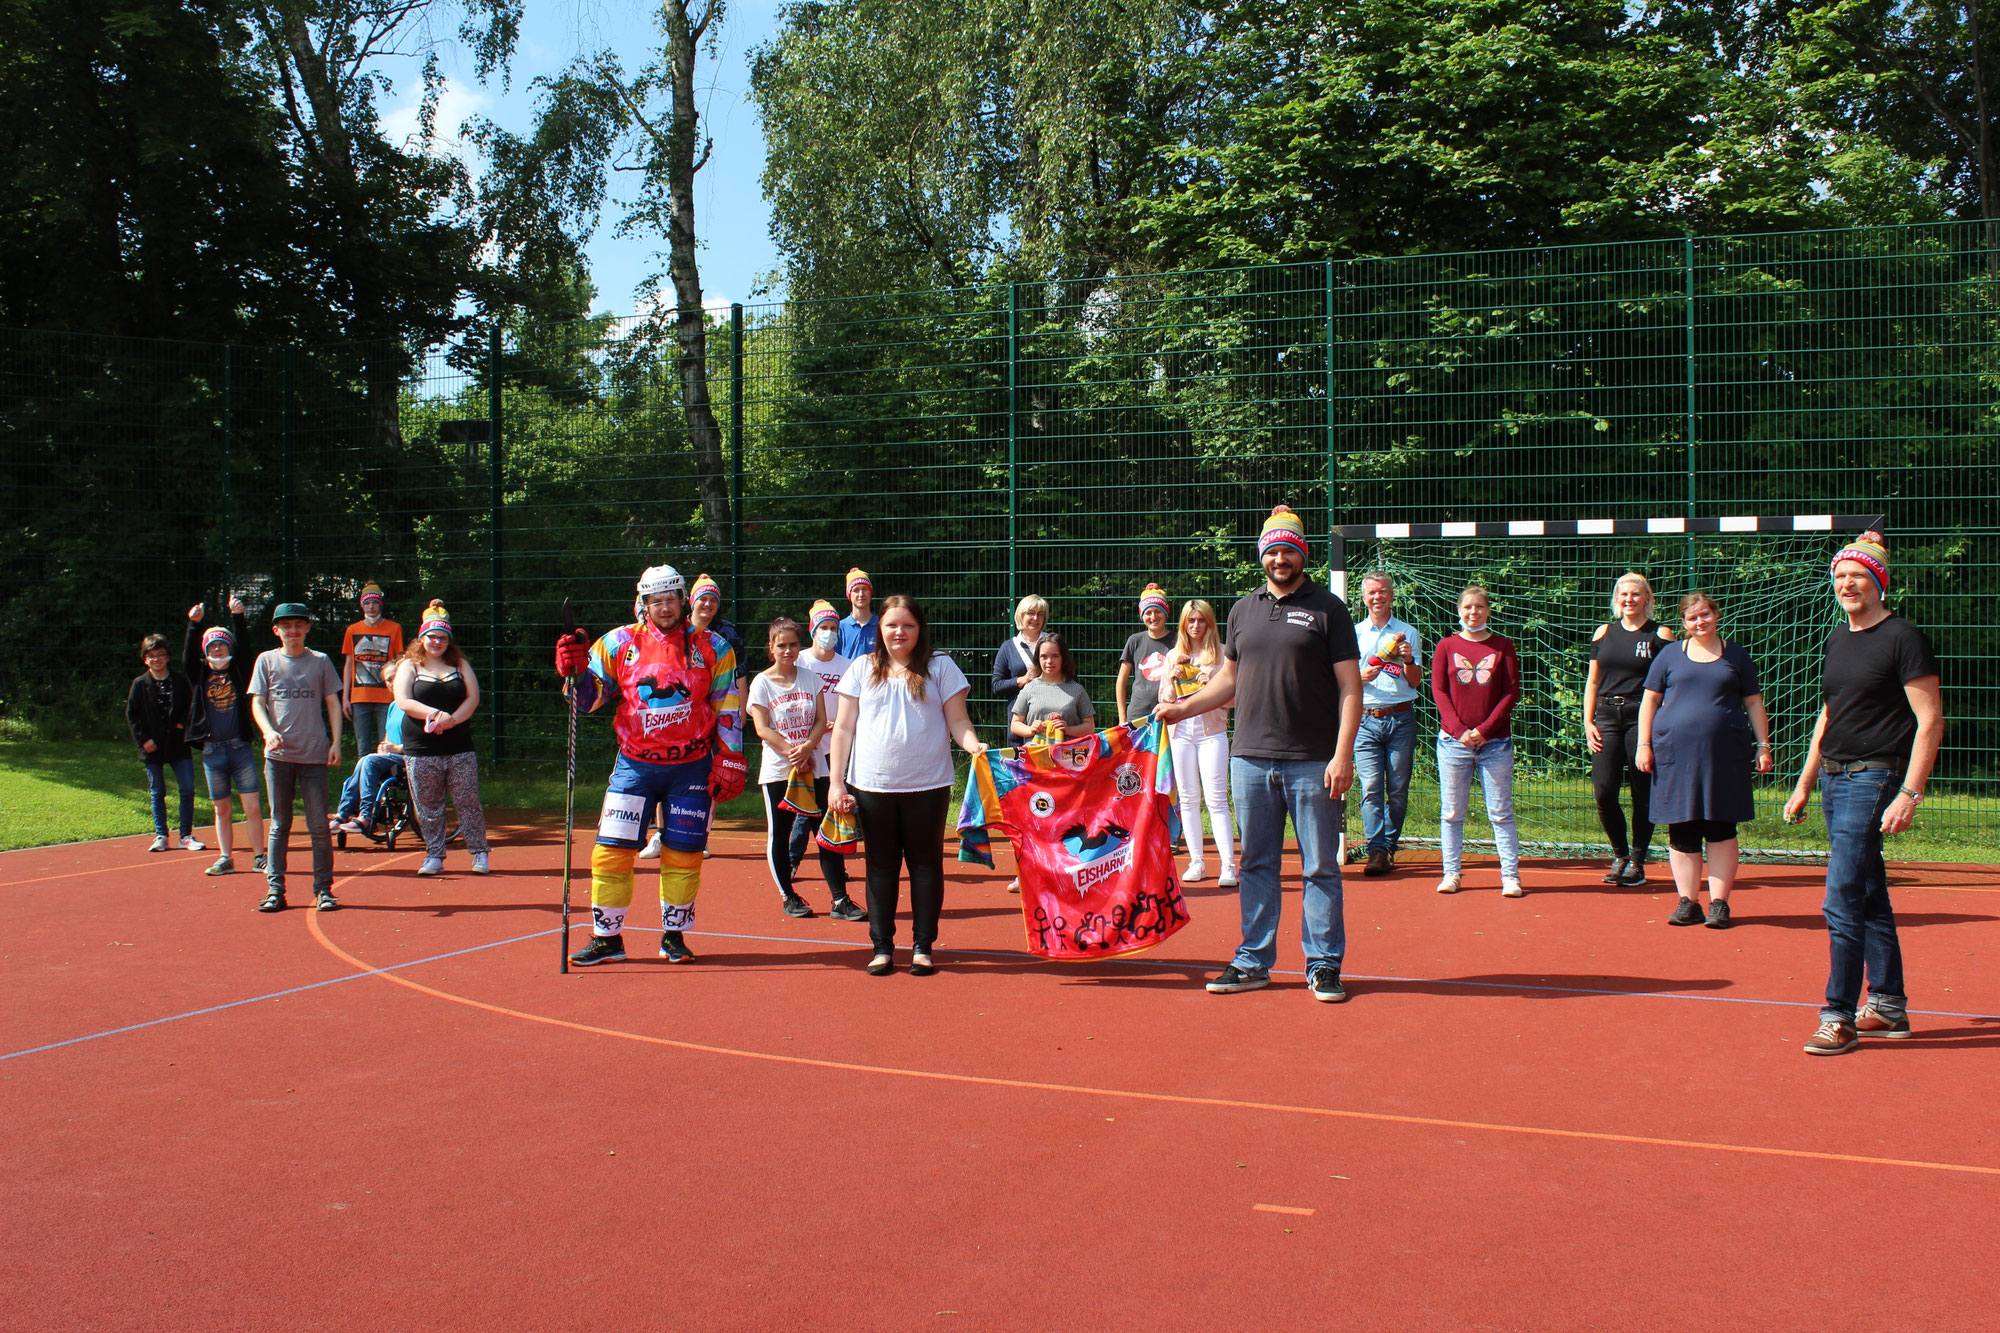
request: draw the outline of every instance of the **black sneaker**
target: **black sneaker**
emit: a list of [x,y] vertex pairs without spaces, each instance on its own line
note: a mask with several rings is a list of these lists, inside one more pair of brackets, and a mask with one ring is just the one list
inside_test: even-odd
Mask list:
[[1648,882],[1643,861],[1635,857],[1627,862],[1618,882],[1621,886],[1630,887],[1642,886]]
[[1728,901],[1712,901],[1704,924],[1709,928],[1718,929],[1728,929],[1731,924],[1731,911]]
[[337,900],[330,890],[321,890],[316,892],[315,899],[315,909],[322,912],[338,911],[340,906]]
[[1348,997],[1341,983],[1339,969],[1336,965],[1323,963],[1313,967],[1309,974],[1309,991],[1315,1000],[1328,1003],[1344,1002]]
[[1264,988],[1270,984],[1268,974],[1242,972],[1233,963],[1224,967],[1217,977],[1206,983],[1206,991],[1216,994],[1228,994]]
[[662,940],[659,950],[660,956],[676,964],[693,962],[696,957],[685,943],[681,931],[663,932]]
[[1603,883],[1613,885],[1621,884],[1630,861],[1628,857],[1615,857],[1610,864],[1609,868],[1602,878]]
[[846,922],[860,922],[868,919],[866,910],[850,898],[843,896],[833,903],[829,915],[834,919]]
[[1702,924],[1704,920],[1702,909],[1696,899],[1683,897],[1679,899],[1677,906],[1669,919],[1669,924],[1676,926],[1690,926]]
[[609,936],[593,936],[587,945],[570,956],[570,962],[575,966],[584,967],[625,960],[627,956],[621,934]]
[[812,908],[800,897],[795,894],[787,894],[783,901],[782,909],[786,915],[796,918],[813,918],[816,914]]

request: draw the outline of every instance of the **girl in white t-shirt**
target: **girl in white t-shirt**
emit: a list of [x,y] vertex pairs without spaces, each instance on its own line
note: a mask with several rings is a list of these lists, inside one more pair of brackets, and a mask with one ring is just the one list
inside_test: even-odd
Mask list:
[[877,977],[891,973],[901,868],[909,870],[912,925],[911,975],[929,975],[943,896],[943,841],[953,778],[950,744],[954,738],[969,755],[984,752],[967,715],[965,701],[970,685],[950,658],[934,655],[925,618],[912,599],[898,595],[887,598],[879,607],[879,638],[874,651],[853,662],[837,687],[838,707],[831,750],[830,799],[832,808],[856,814],[864,846],[870,931],[874,954],[866,970]]
[[[789,849],[794,824],[802,818],[780,804],[794,770],[810,774],[823,810],[828,794],[827,765],[820,743],[828,727],[821,677],[800,661],[802,636],[798,623],[783,616],[771,622],[766,641],[774,664],[751,680],[747,706],[754,729],[764,744],[759,779],[767,816],[767,863],[781,894],[786,915],[808,919],[816,914],[794,889],[794,864]],[[862,920],[867,914],[848,896],[844,858],[822,848],[819,861],[833,894],[830,915],[840,920]]]
[[[1171,753],[1189,859],[1182,880],[1195,883],[1205,877],[1201,807],[1204,797],[1219,858],[1218,887],[1228,888],[1237,885],[1234,842],[1228,796],[1229,771],[1228,708],[1222,708],[1171,724]],[[1183,604],[1175,646],[1168,659],[1172,668],[1162,692],[1173,699],[1190,694],[1210,681],[1222,662],[1221,641],[1213,608],[1206,600],[1196,599]]]

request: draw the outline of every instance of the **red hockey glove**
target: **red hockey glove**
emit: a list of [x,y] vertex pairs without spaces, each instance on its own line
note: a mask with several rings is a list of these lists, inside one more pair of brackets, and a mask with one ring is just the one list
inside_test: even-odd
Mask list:
[[563,635],[556,641],[554,659],[556,671],[566,678],[580,674],[587,669],[589,658],[589,646],[582,631],[578,630]]
[[718,804],[733,800],[745,790],[747,782],[747,766],[744,756],[738,752],[723,748],[717,750],[713,759],[709,784],[711,795]]

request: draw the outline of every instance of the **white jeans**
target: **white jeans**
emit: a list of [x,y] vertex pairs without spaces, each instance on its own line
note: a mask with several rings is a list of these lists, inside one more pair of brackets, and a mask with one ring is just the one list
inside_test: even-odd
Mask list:
[[1203,837],[1199,811],[1205,799],[1219,856],[1219,875],[1230,876],[1236,871],[1235,849],[1229,804],[1229,752],[1227,731],[1219,728],[1213,735],[1185,741],[1176,735],[1170,742],[1173,767],[1179,797],[1183,830],[1189,851],[1190,864],[1203,865]]

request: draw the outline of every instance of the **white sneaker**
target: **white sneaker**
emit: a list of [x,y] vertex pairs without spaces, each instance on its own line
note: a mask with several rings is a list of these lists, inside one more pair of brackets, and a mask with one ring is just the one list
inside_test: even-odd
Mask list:
[[207,850],[205,844],[192,836],[185,836],[180,839],[179,845],[181,850],[199,852]]
[[1181,877],[1182,882],[1189,883],[1197,882],[1205,878],[1205,866],[1200,862],[1190,862],[1184,871]]
[[1224,869],[1218,876],[1217,884],[1218,888],[1227,889],[1239,887],[1239,879],[1234,869]]
[[1525,891],[1518,877],[1503,877],[1502,884],[1502,897],[1515,898],[1524,896]]
[[1436,887],[1436,892],[1443,894],[1454,894],[1461,889],[1461,875],[1457,873],[1447,873],[1441,879]]
[[474,853],[471,859],[471,869],[473,873],[482,875],[490,873],[488,853]]
[[421,876],[435,876],[442,873],[443,863],[442,858],[432,857],[427,857],[417,872]]
[[153,853],[158,853],[167,850],[168,840],[165,835],[157,835],[147,850]]
[[637,855],[638,860],[657,860],[662,854],[662,841],[661,836],[658,832],[654,832],[645,846]]

